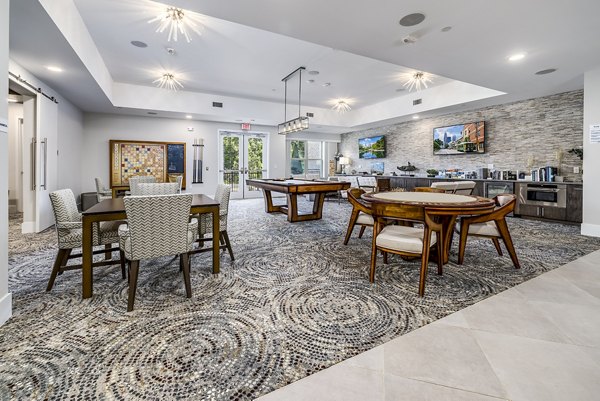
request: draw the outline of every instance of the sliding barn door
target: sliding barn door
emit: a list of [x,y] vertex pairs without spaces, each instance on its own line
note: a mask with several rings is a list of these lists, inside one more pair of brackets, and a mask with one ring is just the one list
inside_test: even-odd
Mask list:
[[57,119],[58,115],[58,109],[57,104],[53,101],[40,94],[37,96],[36,105],[36,128],[34,146],[35,150],[34,155],[35,164],[34,168],[35,178],[35,185],[31,187],[35,189],[35,231],[40,232],[54,224],[54,217],[49,197],[49,193],[57,189],[58,159],[57,151],[58,133]]

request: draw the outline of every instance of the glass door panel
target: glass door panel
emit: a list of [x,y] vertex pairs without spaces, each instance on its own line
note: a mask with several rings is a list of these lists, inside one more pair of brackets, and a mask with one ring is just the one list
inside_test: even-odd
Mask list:
[[261,197],[260,189],[246,185],[246,179],[251,178],[265,178],[268,176],[267,171],[267,136],[263,134],[230,132],[228,131],[222,131],[220,138],[221,158],[219,174],[219,182],[230,186],[231,190],[231,198],[235,199]]

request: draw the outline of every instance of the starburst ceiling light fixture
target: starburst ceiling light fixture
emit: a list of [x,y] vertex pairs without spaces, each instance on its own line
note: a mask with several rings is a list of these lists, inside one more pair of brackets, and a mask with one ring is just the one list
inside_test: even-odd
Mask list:
[[168,29],[168,42],[172,39],[177,42],[178,38],[178,33],[184,36],[188,43],[191,42],[191,38],[187,30],[195,31],[199,36],[201,34],[198,29],[197,25],[191,17],[191,13],[186,14],[186,11],[180,8],[172,7],[167,7],[166,11],[162,12],[156,17],[147,22],[150,23],[159,22],[156,32],[161,33]]
[[170,90],[176,91],[180,89],[183,89],[183,85],[178,81],[172,73],[165,73],[159,78],[152,82],[157,85],[158,88],[164,88]]
[[418,71],[409,73],[405,73],[402,77],[405,82],[404,82],[403,86],[409,90],[410,93],[413,89],[417,91],[428,88],[428,83],[433,83],[432,79],[432,75],[426,72]]
[[340,99],[335,101],[334,105],[333,105],[331,109],[343,114],[351,110],[351,106],[350,106],[348,101],[344,99]]

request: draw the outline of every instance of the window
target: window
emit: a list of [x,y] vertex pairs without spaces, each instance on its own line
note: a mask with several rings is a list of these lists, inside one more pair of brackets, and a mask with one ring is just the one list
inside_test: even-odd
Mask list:
[[308,178],[310,179],[323,177],[323,149],[324,143],[320,142],[300,140],[292,140],[288,142],[290,159],[289,160],[289,172],[292,177],[297,178]]

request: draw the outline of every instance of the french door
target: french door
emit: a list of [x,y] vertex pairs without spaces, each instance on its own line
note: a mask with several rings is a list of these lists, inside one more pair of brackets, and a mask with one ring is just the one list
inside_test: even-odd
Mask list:
[[220,131],[219,146],[219,183],[229,185],[231,189],[231,198],[236,199],[261,197],[260,189],[246,184],[246,179],[267,178],[268,176],[267,161],[268,149],[268,135],[261,133],[240,132],[232,131]]

